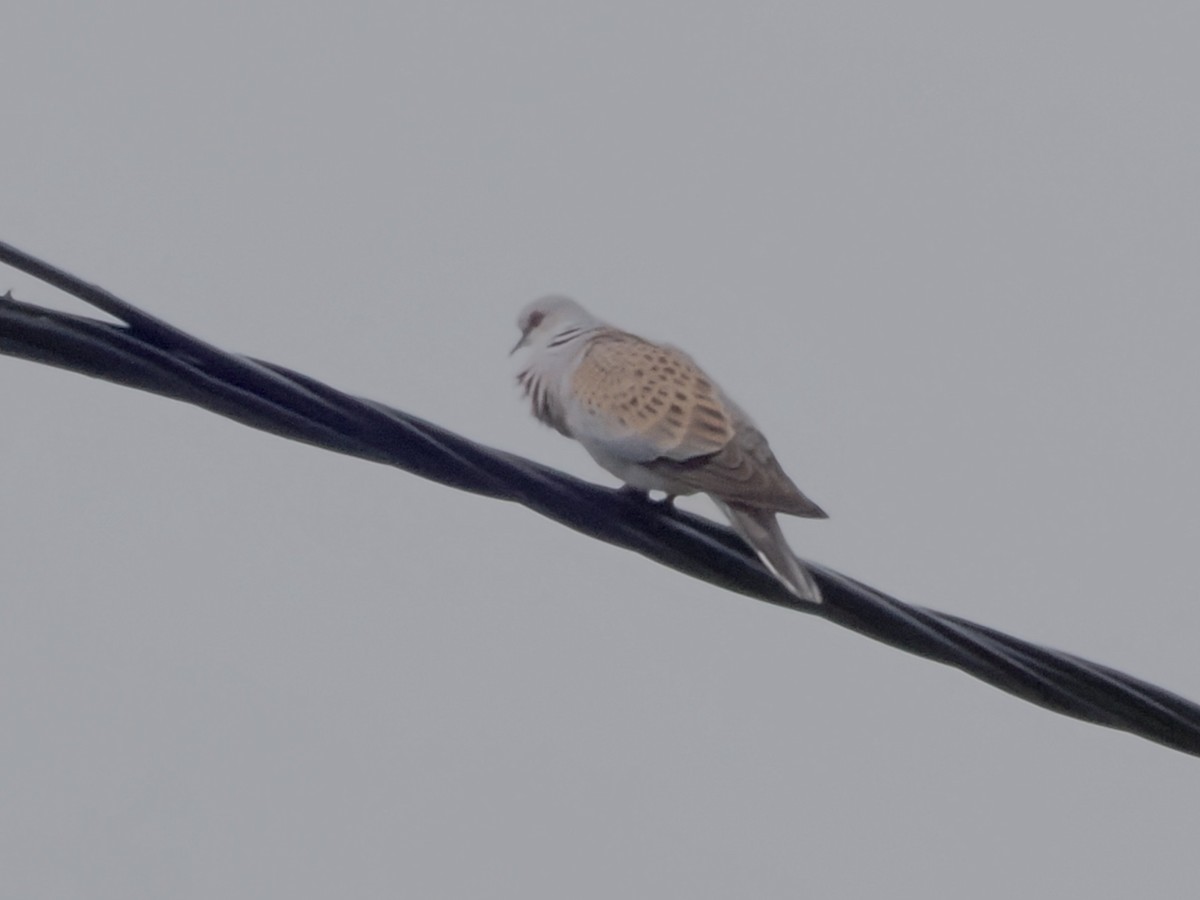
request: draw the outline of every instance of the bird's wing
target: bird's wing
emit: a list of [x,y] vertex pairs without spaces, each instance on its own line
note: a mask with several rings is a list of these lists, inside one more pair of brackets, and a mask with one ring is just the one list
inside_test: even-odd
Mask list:
[[783,471],[765,439],[749,417],[736,406],[684,352],[613,330],[593,337],[571,376],[571,400],[567,415],[571,435],[586,445],[603,447],[604,454],[635,463],[659,476],[669,492],[687,493],[704,492],[731,503],[820,519],[827,515],[806,497]]
[[718,452],[734,438],[734,425],[727,403],[712,382],[687,355],[673,348],[657,345],[620,331],[608,331],[591,339],[572,375],[569,420],[572,434],[583,442],[602,443],[608,452],[636,463],[659,459],[685,461]]
[[645,463],[646,468],[680,486],[680,493],[703,492],[730,503],[810,518],[826,518],[827,514],[816,504],[806,497],[783,470],[761,432],[734,404],[728,403],[735,429],[735,435],[723,448],[712,454],[683,461],[662,458]]

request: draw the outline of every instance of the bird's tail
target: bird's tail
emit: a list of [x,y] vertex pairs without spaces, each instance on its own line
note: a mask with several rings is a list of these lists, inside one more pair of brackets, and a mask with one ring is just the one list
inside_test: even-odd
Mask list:
[[740,536],[746,541],[766,567],[794,594],[801,599],[815,603],[823,602],[820,591],[811,575],[791,551],[785,539],[774,511],[725,502],[716,501]]

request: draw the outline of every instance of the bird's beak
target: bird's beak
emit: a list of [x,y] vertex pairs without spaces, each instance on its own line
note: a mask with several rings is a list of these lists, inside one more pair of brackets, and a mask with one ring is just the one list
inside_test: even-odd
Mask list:
[[520,338],[510,351],[509,356],[511,357],[518,350],[527,344],[531,328],[523,332]]

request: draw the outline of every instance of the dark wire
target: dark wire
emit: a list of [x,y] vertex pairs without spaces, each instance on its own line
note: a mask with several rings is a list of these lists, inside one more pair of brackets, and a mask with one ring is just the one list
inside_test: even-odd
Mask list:
[[1135,734],[1186,753],[1200,756],[1200,707],[1177,695],[1104,666],[1015,638],[953,616],[909,605],[832,570],[808,562],[826,601],[819,606],[799,602],[770,575],[730,530],[707,519],[588,483],[514,455],[485,447],[401,411],[343,393],[283,367],[222,351],[63,271],[1,242],[1,261],[94,306],[123,323],[113,324],[21,303],[8,295],[0,299],[0,353],[73,371],[191,403],[250,426],[322,448],[392,466],[465,491],[516,502],[587,535],[633,551],[689,575],[751,597],[823,618],[899,649],[954,666],[1002,690],[1059,713]]

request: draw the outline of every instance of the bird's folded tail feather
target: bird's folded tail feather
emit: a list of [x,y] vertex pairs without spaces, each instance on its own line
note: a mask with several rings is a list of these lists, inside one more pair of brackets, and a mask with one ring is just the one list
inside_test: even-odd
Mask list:
[[774,511],[715,500],[737,532],[753,550],[766,567],[794,594],[801,599],[815,603],[823,602],[820,591],[811,575],[799,561],[790,549],[783,534]]

